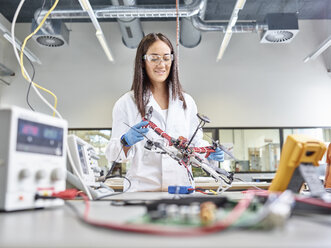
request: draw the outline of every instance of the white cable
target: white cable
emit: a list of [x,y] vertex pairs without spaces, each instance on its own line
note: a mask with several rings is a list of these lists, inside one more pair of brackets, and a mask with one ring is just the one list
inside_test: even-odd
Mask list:
[[[67,153],[72,167],[74,172],[77,176],[82,184],[89,199],[92,200],[92,198],[90,192],[87,187],[85,183],[80,176],[77,171],[77,170],[74,165],[69,149],[68,144],[66,148],[67,149]],[[12,40],[15,40],[15,26],[18,15],[25,1],[26,0],[21,0],[21,1],[18,6],[14,15],[11,28],[11,34]],[[39,91],[34,85],[32,82],[32,87],[45,104],[51,108],[57,115],[60,119],[63,119],[59,112],[43,97]],[[11,44],[13,45],[14,53],[19,64],[20,66],[20,59],[14,42]],[[29,80],[31,83],[31,79],[26,70],[24,66],[23,65],[23,69],[26,75]]]
[[[17,9],[13,18],[11,29],[11,36],[12,40],[15,40],[15,26],[17,18],[23,4],[24,4],[25,0],[21,0],[21,1]],[[35,85],[32,82],[32,87],[43,102],[55,112],[60,119],[63,119],[59,112],[43,97]],[[20,58],[15,45],[13,42],[12,44],[16,58],[18,60],[19,66],[20,64]],[[23,65],[23,69],[26,75],[29,80],[29,82],[31,82],[31,78],[27,72],[24,66]]]

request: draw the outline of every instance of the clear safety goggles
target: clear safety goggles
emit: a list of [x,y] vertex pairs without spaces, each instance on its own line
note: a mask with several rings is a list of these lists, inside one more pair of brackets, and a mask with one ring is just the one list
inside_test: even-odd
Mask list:
[[143,56],[143,59],[146,60],[151,63],[156,65],[160,64],[161,60],[162,61],[167,65],[170,65],[172,63],[173,59],[173,54],[167,54],[162,57],[161,55],[152,54],[148,55],[147,54]]

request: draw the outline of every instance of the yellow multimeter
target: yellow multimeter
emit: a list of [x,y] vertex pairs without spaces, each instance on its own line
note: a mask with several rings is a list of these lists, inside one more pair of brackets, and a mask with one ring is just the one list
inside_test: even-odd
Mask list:
[[294,134],[296,135],[289,135],[283,147],[280,162],[275,176],[268,190],[273,192],[282,191],[289,189],[295,192],[299,192],[305,180],[311,189],[317,189],[317,191],[321,191],[320,182],[317,175],[315,178],[314,170],[313,166],[319,166],[318,161],[321,160],[326,150],[326,147],[324,143],[318,140],[302,135]]

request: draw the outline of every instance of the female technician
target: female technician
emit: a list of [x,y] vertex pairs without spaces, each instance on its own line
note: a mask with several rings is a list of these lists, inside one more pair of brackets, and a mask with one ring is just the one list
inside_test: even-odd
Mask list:
[[[114,161],[120,159],[124,161],[130,160],[131,164],[126,176],[131,182],[131,187],[129,191],[167,191],[168,185],[177,185],[190,186],[191,184],[186,168],[167,155],[153,152],[144,148],[145,143],[144,134],[151,140],[162,142],[162,138],[153,131],[143,127],[148,124],[142,120],[149,108],[153,106],[153,111],[151,121],[172,137],[177,138],[181,136],[190,139],[199,123],[196,105],[192,97],[183,92],[178,76],[177,59],[172,45],[168,38],[160,33],[151,33],[144,37],[138,46],[135,61],[134,80],[130,91],[121,97],[115,104],[113,111],[112,136],[106,151],[106,155],[109,161]],[[200,129],[191,144],[195,146],[205,146],[210,144],[202,139],[202,133]],[[217,148],[217,152],[211,154],[208,158],[214,160],[223,161],[224,156],[223,152]],[[128,188],[128,183],[124,180],[124,190]]]

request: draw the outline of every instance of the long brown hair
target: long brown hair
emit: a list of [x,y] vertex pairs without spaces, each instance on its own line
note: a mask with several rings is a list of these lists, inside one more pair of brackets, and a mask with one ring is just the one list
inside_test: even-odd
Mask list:
[[131,89],[134,91],[134,96],[135,100],[138,110],[142,117],[145,116],[146,111],[145,110],[147,103],[148,105],[149,97],[148,92],[150,88],[151,84],[145,69],[145,65],[143,59],[143,57],[146,53],[148,49],[155,41],[160,40],[166,43],[170,48],[174,58],[167,81],[168,89],[171,84],[172,95],[173,101],[177,98],[183,101],[183,108],[186,109],[186,103],[183,94],[183,90],[181,85],[179,81],[178,71],[177,57],[170,41],[167,37],[160,33],[150,33],[143,38],[140,43],[137,49],[135,61],[134,77]]

